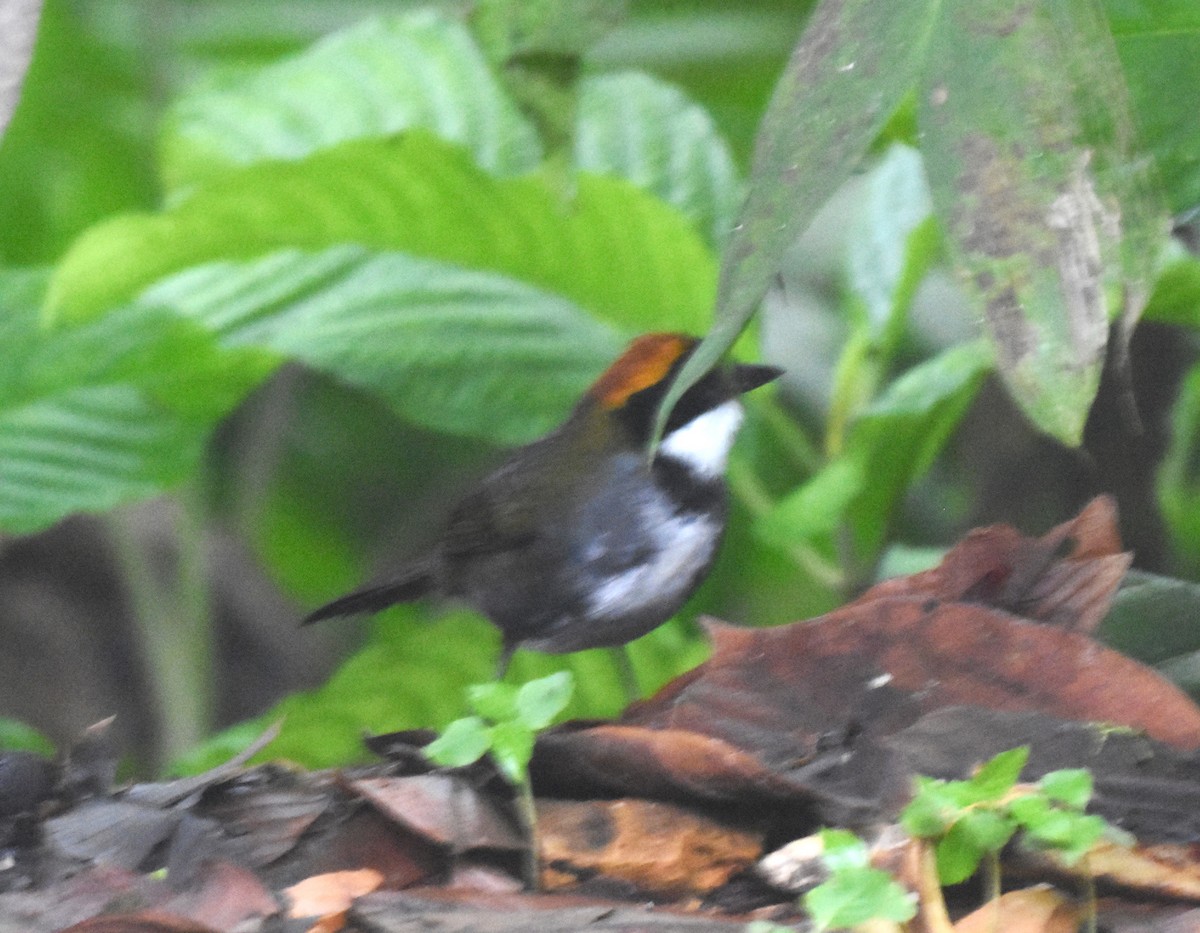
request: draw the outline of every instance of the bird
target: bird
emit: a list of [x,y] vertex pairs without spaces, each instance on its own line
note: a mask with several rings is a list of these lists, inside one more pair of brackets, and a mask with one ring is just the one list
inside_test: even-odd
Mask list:
[[553,654],[624,645],[658,627],[674,615],[704,580],[715,560],[727,523],[726,461],[745,412],[738,397],[775,379],[784,372],[775,366],[741,363],[716,366],[684,392],[668,416],[654,455],[647,454],[659,408],[670,386],[699,341],[683,333],[652,333],[637,338],[585,393],[562,424],[545,436],[516,449],[457,503],[431,549],[391,579],[351,592],[307,614],[305,625],[333,617],[366,614],[431,596],[462,602],[487,618],[503,635],[499,675],[518,647]]

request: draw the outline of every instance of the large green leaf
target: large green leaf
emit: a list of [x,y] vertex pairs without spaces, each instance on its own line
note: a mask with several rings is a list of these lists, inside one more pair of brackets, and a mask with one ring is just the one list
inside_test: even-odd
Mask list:
[[1135,0],[1106,0],[1105,4],[1136,111],[1137,121],[1145,146],[1153,153],[1171,211],[1183,211],[1200,203],[1200,121],[1196,121],[1196,103],[1200,98],[1200,4],[1181,2],[1139,2]]
[[931,19],[941,0],[824,0],[813,13],[777,86],[758,133],[747,198],[723,256],[714,325],[673,386],[662,407],[662,419],[685,390],[729,350],[759,304],[770,282],[778,274],[784,251],[809,224],[829,195],[844,182],[914,82],[924,57]]
[[31,532],[47,526],[73,512],[103,512],[122,502],[148,497],[184,480],[197,463],[208,427],[167,413],[132,385],[117,384],[68,389],[24,405],[0,408],[0,461],[3,465],[4,481],[0,486],[0,527],[11,533]]
[[351,142],[295,162],[260,164],[218,179],[182,203],[159,215],[123,215],[92,229],[79,240],[57,269],[47,300],[50,319],[86,317],[129,298],[160,277],[212,260],[253,258],[286,247],[317,249],[347,243],[414,254],[502,273],[568,297],[597,316],[645,328],[700,329],[711,306],[715,274],[712,258],[684,216],[622,180],[580,176],[574,196],[566,200],[539,176],[499,181],[478,170],[460,150],[416,130],[394,140]]
[[[28,264],[53,261],[82,229],[114,211],[150,205],[154,196],[151,160],[153,127],[147,70],[137,57],[104,47],[86,26],[76,3],[47,0],[39,26],[33,61],[25,78],[21,100],[0,146],[0,262]],[[7,50],[11,27],[6,4],[2,39]]]
[[387,136],[412,127],[423,127],[444,139],[464,145],[481,167],[507,175],[531,170],[541,158],[537,134],[503,92],[467,29],[459,22],[430,9],[402,15],[370,19],[329,36],[302,53],[258,70],[234,85],[192,93],[179,99],[167,113],[161,144],[162,173],[169,188],[184,188],[241,166],[272,159],[296,159],[348,140]]
[[619,332],[580,311],[567,300],[503,277],[394,253],[378,254],[347,245],[318,252],[288,250],[249,262],[219,262],[196,267],[157,283],[142,295],[143,304],[170,306],[216,335],[226,347],[260,348],[281,357],[299,360],[379,395],[409,421],[442,431],[477,436],[505,443],[529,440],[561,420],[588,384],[620,350]]
[[0,295],[6,308],[0,327],[7,363],[0,387],[0,528],[16,534],[40,529],[75,511],[104,511],[122,502],[157,494],[185,479],[197,464],[204,443],[215,422],[269,369],[271,362],[258,352],[221,352],[203,328],[160,310],[139,307],[127,308],[78,328],[50,333],[38,322],[38,276],[7,274],[0,281]]
[[1163,228],[1161,212],[1133,144],[1132,120],[1112,38],[1093,0],[1063,0],[1015,7],[1009,0],[956,0],[946,3],[929,51],[927,73],[919,96],[922,146],[935,204],[957,261],[967,272],[982,304],[1000,369],[1015,397],[1039,428],[1069,444],[1078,444],[1103,365],[1109,321],[1122,311],[1135,320],[1146,299]]
[[722,244],[729,235],[743,192],[731,154],[708,113],[688,99],[681,91],[649,76],[633,72],[589,77],[580,86],[576,132],[574,139],[574,163],[579,170],[623,177],[677,208],[697,225],[709,243]]

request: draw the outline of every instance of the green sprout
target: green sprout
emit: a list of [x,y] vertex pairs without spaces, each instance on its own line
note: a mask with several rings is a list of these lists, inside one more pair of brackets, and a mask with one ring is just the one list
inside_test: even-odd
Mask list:
[[[987,868],[988,900],[1000,896],[999,852],[1018,831],[1027,847],[1055,852],[1068,866],[1083,860],[1102,837],[1127,845],[1131,838],[1099,816],[1084,812],[1093,792],[1092,775],[1085,769],[1066,769],[1048,772],[1035,784],[1018,786],[1018,778],[1027,761],[1030,749],[1024,746],[998,754],[967,780],[948,781],[918,776],[915,795],[900,817],[901,824],[914,837],[936,840],[935,854],[939,880],[944,884],[956,884],[972,876],[983,862]],[[1090,876],[1085,873],[1089,890],[1092,895]]]
[[538,886],[538,843],[535,805],[528,770],[536,738],[566,707],[574,688],[571,672],[561,671],[519,686],[496,682],[471,686],[467,690],[468,704],[475,714],[451,722],[437,739],[425,746],[424,753],[431,762],[444,767],[466,767],[488,754],[505,780],[517,790],[519,812],[528,843],[525,865],[526,884],[532,889]]
[[915,916],[917,910],[915,897],[886,872],[871,865],[868,845],[848,830],[822,829],[823,859],[829,874],[828,879],[803,894],[803,906],[810,916],[817,931],[856,926],[869,920],[880,919],[903,923]]

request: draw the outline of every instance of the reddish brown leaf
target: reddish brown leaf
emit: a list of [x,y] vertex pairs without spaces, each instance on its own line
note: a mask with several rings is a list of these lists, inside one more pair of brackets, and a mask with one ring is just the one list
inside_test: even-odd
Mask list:
[[1030,619],[1082,632],[1093,632],[1103,617],[1132,557],[1122,551],[1118,535],[1115,503],[1110,497],[1102,496],[1092,500],[1077,517],[1054,528],[1040,538],[1026,538],[1009,525],[996,525],[973,530],[948,552],[939,567],[918,574],[886,581],[872,588],[851,606],[886,597],[930,597],[945,601],[980,603]]
[[1183,749],[1200,748],[1200,711],[1187,696],[1152,670],[1082,635],[1104,612],[1129,560],[1120,550],[1111,499],[1095,499],[1078,517],[1033,540],[1001,525],[969,534],[936,570],[880,585],[852,604],[813,620],[765,630],[709,625],[715,651],[709,661],[663,688],[655,697],[629,708],[616,724],[550,735],[534,763],[556,774],[589,779],[589,786],[630,794],[691,799],[804,798],[796,772],[833,738],[861,733],[876,738],[893,734],[934,710],[962,706],[1014,712],[1040,712],[1059,719],[1124,725]]
[[973,705],[1002,710],[1047,712],[1065,719],[1103,722],[1141,730],[1153,738],[1181,748],[1200,748],[1200,709],[1181,691],[1151,669],[1077,633],[1027,622],[986,607],[899,598],[849,606],[813,621],[762,630],[711,626],[716,650],[700,676],[666,706],[651,700],[638,716],[638,723],[655,728],[682,728],[723,739],[746,749],[747,728],[764,743],[749,749],[767,760],[812,751],[786,739],[802,737],[798,725],[807,732],[807,745],[827,731],[841,727],[868,704],[867,695],[880,684],[911,696],[922,712],[953,705]]
[[722,802],[763,800],[786,801],[797,797],[798,788],[764,764],[752,752],[740,749],[728,742],[685,729],[654,728],[612,722],[577,731],[559,731],[546,734],[539,743],[533,766],[540,775],[549,775],[555,786],[584,788],[596,794],[630,794],[658,798],[681,796],[702,801]]

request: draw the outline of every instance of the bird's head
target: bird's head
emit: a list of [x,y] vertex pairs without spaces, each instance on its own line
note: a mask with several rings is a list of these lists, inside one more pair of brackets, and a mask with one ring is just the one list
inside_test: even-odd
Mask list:
[[[668,416],[657,455],[676,460],[699,476],[720,476],[724,471],[727,457],[744,414],[738,397],[777,378],[783,371],[774,366],[734,363],[712,369],[682,395]],[[589,390],[584,401],[617,420],[635,444],[648,444],[661,403],[675,378],[700,341],[679,333],[653,333],[636,338]]]

